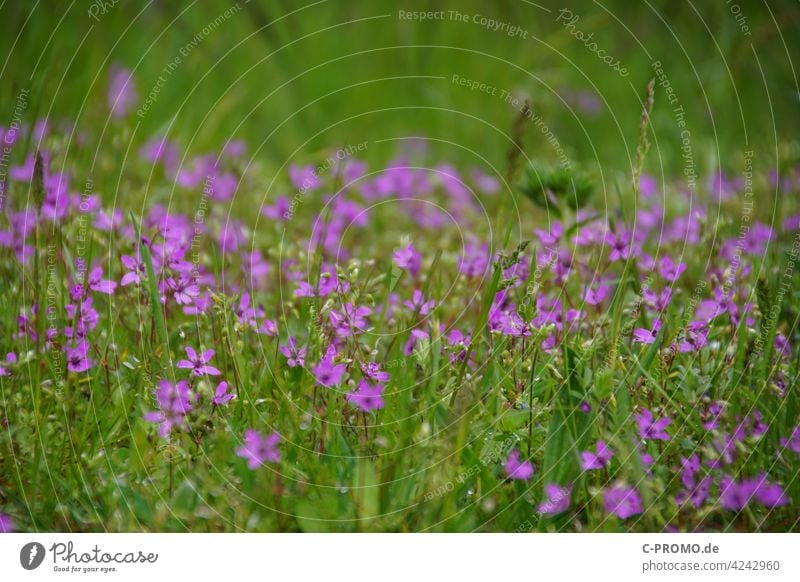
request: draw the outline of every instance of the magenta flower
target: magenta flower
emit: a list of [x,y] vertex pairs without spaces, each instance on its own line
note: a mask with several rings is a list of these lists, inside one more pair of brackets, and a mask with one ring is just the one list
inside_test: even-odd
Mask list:
[[494,194],[499,191],[501,186],[500,181],[496,178],[483,172],[480,168],[473,168],[469,175],[478,189],[487,194]]
[[504,470],[506,474],[510,479],[519,480],[528,480],[534,475],[534,467],[530,461],[520,461],[520,453],[518,449],[514,449],[510,454],[504,465]]
[[665,417],[656,421],[651,411],[643,408],[641,414],[633,414],[639,427],[640,437],[644,440],[670,440],[669,434],[664,430],[671,422],[670,417]]
[[93,365],[93,361],[88,358],[87,356],[89,345],[87,341],[80,341],[74,348],[66,347],[66,354],[67,368],[70,372],[79,373],[89,370]]
[[156,398],[159,410],[145,413],[144,420],[159,424],[158,435],[165,439],[175,427],[179,428],[183,425],[186,414],[192,410],[190,389],[187,381],[181,380],[174,385],[167,380],[159,380],[156,392]]
[[191,369],[193,375],[198,376],[206,375],[217,376],[221,374],[220,370],[207,364],[215,354],[215,350],[211,349],[206,350],[199,356],[192,347],[186,345],[185,350],[189,360],[182,360],[177,363],[177,367],[181,369]]
[[594,306],[601,304],[605,299],[609,297],[611,290],[611,286],[602,284],[597,286],[596,288],[588,287],[585,289],[584,296],[584,301],[588,304]]
[[274,337],[278,335],[278,331],[276,323],[272,320],[268,319],[264,319],[257,331],[260,334],[269,336]]
[[800,458],[800,425],[797,425],[792,431],[788,439],[784,437],[780,439],[780,443],[783,448],[788,449],[793,452]]
[[629,517],[642,513],[643,509],[640,496],[635,488],[630,488],[617,484],[610,487],[605,490],[603,500],[605,511],[615,515],[621,519],[626,519]]
[[539,504],[538,509],[539,513],[547,515],[555,515],[566,511],[570,508],[572,488],[568,487],[563,487],[554,483],[550,483],[544,486],[544,492],[547,498]]
[[393,262],[400,268],[409,271],[414,277],[418,274],[421,264],[421,255],[415,248],[411,242],[407,247],[399,248],[393,252]]
[[235,451],[238,456],[247,460],[248,469],[254,470],[267,462],[271,462],[275,463],[280,461],[280,452],[278,448],[281,438],[279,433],[273,431],[270,435],[265,436],[253,429],[247,429],[244,434],[244,445]]
[[381,382],[381,383],[389,381],[390,377],[389,373],[380,369],[380,364],[376,362],[361,363],[361,369],[364,376],[374,382]]
[[497,312],[492,318],[491,322],[491,327],[492,331],[499,331],[501,334],[512,337],[527,337],[532,335],[528,325],[516,311]]
[[473,278],[481,276],[485,273],[489,263],[489,253],[488,244],[479,244],[474,240],[467,243],[464,248],[463,254],[459,260],[459,271],[467,277]]
[[123,118],[134,106],[138,98],[132,77],[132,71],[123,68],[113,67],[110,73],[110,82],[108,90],[107,101],[112,116],[116,118]]
[[275,200],[275,204],[271,205],[263,205],[261,213],[268,218],[279,221],[285,221],[289,219],[290,213],[290,200],[285,196],[278,196]]
[[336,355],[332,345],[321,361],[316,366],[311,369],[317,383],[322,386],[330,388],[339,385],[342,381],[343,376],[346,370],[346,364],[334,364],[333,359]]
[[348,302],[344,306],[342,313],[332,309],[329,315],[329,319],[336,332],[339,337],[347,337],[352,334],[363,333],[366,329],[368,325],[366,317],[370,315],[372,311],[369,307],[358,307]]
[[638,249],[632,245],[630,231],[623,230],[618,233],[608,233],[605,239],[610,248],[609,260],[612,262],[619,261],[627,261],[629,257],[638,255]]
[[199,286],[192,281],[191,277],[183,275],[176,279],[171,277],[166,280],[166,288],[162,287],[162,294],[168,289],[172,294],[177,304],[182,305],[192,305],[195,298],[200,295],[200,291]]
[[674,263],[669,256],[664,256],[658,263],[659,274],[668,282],[675,282],[687,268],[686,263]]
[[[13,365],[17,363],[18,359],[16,354],[10,351],[6,356],[5,365]],[[11,371],[7,368],[0,361],[0,377],[6,377],[11,376]],[[388,380],[388,373],[387,378]]]
[[290,367],[305,366],[306,347],[300,348],[299,349],[294,337],[288,337],[288,345],[281,345],[279,349],[282,354],[287,358],[287,365]]
[[365,412],[373,410],[382,409],[385,405],[383,394],[384,386],[377,384],[373,384],[362,378],[358,385],[358,388],[354,391],[347,393],[346,399],[361,410]]
[[413,292],[412,301],[406,300],[404,303],[405,307],[412,311],[418,311],[421,316],[427,315],[432,310],[435,305],[435,301],[433,300],[425,301],[421,291],[417,289]]
[[720,502],[723,508],[732,511],[740,511],[754,500],[766,507],[774,507],[787,504],[789,500],[780,485],[769,483],[766,479],[766,475],[762,474],[754,478],[745,478],[738,482],[726,474],[721,478],[720,487]]
[[16,530],[13,522],[10,516],[4,513],[0,513],[0,533],[12,533]]
[[596,442],[596,453],[585,451],[581,452],[581,464],[584,471],[601,469],[607,466],[610,460],[614,455],[613,451],[602,439]]
[[540,229],[534,229],[534,232],[543,246],[546,247],[554,247],[559,243],[564,231],[560,221],[556,220],[551,225],[549,230],[547,231]]
[[662,326],[661,320],[659,318],[653,322],[652,331],[645,328],[636,328],[633,332],[633,342],[639,343],[650,344],[654,343]]
[[97,292],[109,295],[113,294],[117,286],[116,282],[102,279],[103,273],[101,266],[95,266],[88,274],[88,278],[87,282],[90,289]]
[[676,501],[680,506],[688,501],[697,509],[701,507],[708,497],[713,482],[713,478],[710,475],[698,480],[698,475],[701,470],[701,464],[698,456],[695,454],[688,458],[681,458],[682,468],[681,481],[685,489],[676,495]]
[[133,283],[137,285],[141,283],[142,277],[146,276],[145,267],[138,255],[136,258],[125,255],[122,255],[121,260],[128,271],[123,276],[120,283],[123,287]]
[[322,186],[322,182],[318,175],[317,170],[311,165],[300,167],[295,165],[291,165],[288,170],[292,184],[296,189],[304,192],[314,190]]
[[230,401],[235,398],[235,394],[230,391],[230,388],[227,382],[224,381],[219,383],[215,391],[215,394],[212,400],[212,404],[216,406],[220,406],[226,404]]
[[689,353],[696,352],[702,348],[707,344],[708,330],[703,322],[692,322],[686,332],[685,337],[678,341],[677,346],[679,353]]

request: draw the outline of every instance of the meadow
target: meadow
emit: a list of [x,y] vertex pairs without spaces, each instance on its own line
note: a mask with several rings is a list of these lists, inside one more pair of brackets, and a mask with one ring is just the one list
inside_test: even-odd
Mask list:
[[0,531],[88,532],[792,532],[800,530],[800,407],[797,382],[800,363],[800,149],[798,145],[796,5],[644,3],[436,3],[216,2],[95,2],[79,7],[50,3],[2,5],[0,160]]

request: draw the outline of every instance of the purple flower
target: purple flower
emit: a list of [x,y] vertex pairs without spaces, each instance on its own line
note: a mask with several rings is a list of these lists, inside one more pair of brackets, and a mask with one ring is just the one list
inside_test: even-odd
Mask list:
[[291,165],[288,170],[292,184],[296,189],[305,192],[314,190],[322,186],[322,182],[317,173],[316,169],[310,165],[302,167]]
[[[10,351],[6,356],[5,364],[10,365],[16,364],[18,360],[16,354]],[[0,363],[0,377],[6,377],[11,376],[11,371]]]
[[67,368],[70,372],[77,373],[85,372],[93,366],[93,362],[87,356],[89,345],[87,341],[80,341],[75,348],[66,347],[66,352]]
[[623,230],[618,233],[607,233],[605,241],[610,248],[609,260],[613,262],[618,261],[625,261],[630,257],[638,254],[638,249],[632,245],[630,231]]
[[499,331],[501,334],[512,337],[527,337],[532,335],[528,325],[516,311],[506,311],[497,313],[492,319],[491,324],[492,331]]
[[305,366],[306,347],[300,348],[299,349],[294,337],[290,336],[288,339],[288,345],[281,345],[279,349],[282,354],[287,358],[287,365],[290,367]]
[[754,499],[759,503],[767,507],[774,507],[787,504],[789,500],[780,485],[767,482],[765,474],[761,474],[754,478],[745,478],[738,482],[734,479],[727,475],[723,476],[720,483],[720,503],[725,510],[740,511]]
[[13,522],[10,516],[4,513],[0,513],[0,533],[12,533],[16,530]]
[[415,248],[411,242],[407,247],[399,248],[393,252],[393,261],[399,268],[410,271],[411,275],[416,277],[420,269],[421,263],[421,255]]
[[361,410],[365,412],[373,410],[382,409],[385,405],[383,394],[384,386],[377,384],[373,384],[364,379],[359,382],[357,390],[347,393],[346,399]]
[[428,314],[433,308],[435,304],[434,300],[425,301],[421,291],[417,289],[413,292],[412,301],[406,300],[404,303],[405,307],[412,311],[417,311],[423,316]]
[[785,449],[787,448],[792,451],[797,455],[800,456],[800,424],[793,429],[793,430],[789,437],[790,438],[781,438],[780,441],[781,446]]
[[101,266],[96,266],[88,273],[88,285],[91,290],[101,293],[109,295],[113,294],[117,286],[116,282],[102,279],[103,273]]
[[186,345],[185,350],[189,360],[182,360],[177,363],[177,367],[181,369],[191,369],[194,376],[201,376],[207,374],[212,376],[216,376],[221,374],[220,370],[207,364],[215,354],[215,350],[211,349],[206,350],[199,356],[192,347]]
[[715,430],[718,426],[720,418],[724,410],[724,403],[713,402],[709,407],[709,409],[705,417],[706,420],[703,424],[703,428],[708,431]]
[[556,246],[563,235],[563,229],[560,221],[556,220],[551,225],[549,231],[547,231],[540,229],[534,229],[534,232],[543,246],[546,247],[552,247]]
[[410,333],[409,339],[404,348],[404,356],[410,356],[413,354],[415,346],[417,341],[422,340],[429,340],[429,335],[428,333],[418,329],[412,329]]
[[190,276],[182,275],[176,279],[171,277],[166,280],[166,288],[162,285],[162,293],[168,290],[172,293],[177,304],[182,305],[189,305],[193,304],[195,298],[200,295],[200,290],[198,285],[194,283]]
[[361,368],[363,375],[370,380],[374,382],[386,382],[390,379],[390,375],[388,372],[380,370],[380,364],[376,362],[369,362],[367,363],[362,363]]
[[330,388],[339,385],[342,381],[343,376],[346,370],[346,364],[334,364],[333,359],[336,355],[332,345],[331,345],[328,351],[321,361],[316,366],[311,369],[317,383],[322,386]]
[[685,263],[674,263],[669,256],[664,256],[659,262],[658,266],[660,275],[668,282],[675,282],[687,268]]
[[608,285],[600,285],[595,288],[589,287],[586,288],[584,294],[584,300],[587,304],[595,306],[601,304],[610,294],[612,288]]
[[344,308],[341,313],[332,309],[329,315],[330,321],[336,332],[339,337],[347,337],[352,334],[363,333],[366,329],[368,325],[366,318],[373,311],[367,307],[357,307],[348,302],[344,304]]
[[262,208],[262,214],[267,217],[273,220],[283,221],[288,220],[290,213],[290,200],[285,196],[278,196],[275,201],[275,205],[264,205]]
[[547,499],[541,502],[538,507],[539,513],[547,515],[554,515],[565,512],[569,509],[572,491],[570,487],[562,487],[555,483],[551,483],[544,486],[544,492]]
[[688,501],[697,509],[701,507],[708,497],[713,482],[713,478],[709,475],[699,480],[696,478],[701,469],[701,464],[698,456],[695,454],[688,458],[682,458],[681,461],[683,469],[681,479],[684,489],[676,497],[676,501],[680,506]]
[[244,445],[237,449],[236,455],[247,460],[248,469],[255,470],[266,462],[280,462],[280,452],[278,448],[281,438],[279,433],[273,431],[270,435],[265,436],[253,429],[247,429],[244,434]]
[[474,240],[469,242],[465,245],[463,254],[459,261],[459,271],[467,277],[473,278],[481,276],[485,273],[489,263],[489,252],[487,244],[479,244]]
[[705,323],[699,322],[693,322],[687,330],[685,337],[678,342],[677,346],[680,353],[689,353],[696,352],[707,344],[708,329],[705,327]]
[[113,117],[118,118],[123,118],[134,105],[138,98],[136,92],[131,71],[123,68],[113,67],[110,73],[110,81],[107,98],[109,108]]
[[500,190],[500,180],[484,172],[479,168],[473,168],[470,173],[471,178],[478,189],[487,194],[494,194]]
[[144,421],[159,423],[158,434],[163,438],[167,437],[175,426],[179,428],[183,425],[185,415],[192,410],[191,395],[187,381],[181,380],[174,385],[167,380],[159,380],[156,392],[156,398],[159,410],[144,414]]
[[274,321],[269,319],[265,319],[257,330],[259,334],[265,335],[273,337],[277,336],[278,332],[277,326]]
[[614,455],[613,451],[603,440],[599,440],[596,444],[596,453],[585,451],[581,452],[581,464],[584,471],[597,470],[606,467],[610,460]]
[[659,318],[653,322],[652,331],[645,328],[636,328],[633,332],[633,342],[639,343],[650,344],[654,343],[662,326],[661,320]]
[[636,489],[631,487],[626,487],[616,484],[605,490],[603,500],[605,511],[613,514],[622,519],[626,519],[629,517],[642,513],[643,509],[640,496]]
[[671,422],[670,417],[665,417],[656,421],[651,411],[643,408],[641,414],[633,414],[636,420],[639,428],[640,437],[644,440],[669,440],[671,436],[664,430]]
[[510,479],[521,480],[528,480],[534,475],[534,467],[530,461],[520,461],[520,450],[514,449],[510,454],[504,465],[504,470],[506,474]]
[[138,255],[136,258],[125,255],[122,255],[121,260],[128,271],[122,278],[120,283],[122,286],[126,286],[132,283],[140,284],[143,276],[145,276],[145,267]]
[[230,388],[227,382],[224,381],[219,383],[216,389],[215,394],[212,400],[212,404],[216,406],[220,406],[226,404],[230,401],[235,398],[235,394],[230,391],[229,392]]
[[788,504],[789,499],[784,492],[783,488],[778,484],[774,483],[770,483],[766,481],[766,475],[760,475],[757,479],[758,482],[756,487],[755,494],[756,499],[760,504],[770,508]]

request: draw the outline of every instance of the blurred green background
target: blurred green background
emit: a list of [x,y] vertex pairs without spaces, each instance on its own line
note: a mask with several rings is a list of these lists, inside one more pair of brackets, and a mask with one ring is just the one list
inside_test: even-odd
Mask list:
[[[741,151],[755,148],[774,160],[776,144],[798,134],[798,79],[793,66],[799,59],[800,4],[794,1],[754,2],[613,1],[568,3],[568,10],[579,19],[568,29],[562,3],[520,0],[428,2],[331,0],[315,2],[206,0],[199,2],[100,0],[92,2],[4,2],[0,9],[2,66],[0,82],[5,126],[19,90],[31,89],[31,103],[25,119],[48,114],[52,120],[73,119],[81,129],[100,129],[109,121],[105,102],[111,65],[133,69],[140,105],[163,78],[157,96],[144,116],[131,115],[128,122],[137,140],[165,132],[193,152],[217,151],[227,138],[245,138],[253,154],[279,164],[331,147],[369,141],[366,156],[382,162],[396,153],[396,138],[418,135],[430,137],[432,154],[442,159],[503,165],[514,108],[501,97],[503,91],[532,99],[535,112],[571,157],[597,160],[607,168],[629,169],[636,145],[642,98],[657,59],[686,114],[697,164],[739,168]],[[658,89],[653,120],[653,154],[668,171],[679,169],[681,132],[663,89]],[[556,151],[540,131],[529,132],[529,154],[554,159]],[[580,30],[630,73],[624,77],[604,63],[576,33]],[[418,21],[400,17],[400,11],[445,11],[443,20]],[[453,74],[498,88],[495,95],[453,84]],[[513,36],[481,24],[483,17],[520,28]],[[165,67],[184,51],[180,64],[165,74]],[[466,15],[468,21],[452,17],[451,9]]]

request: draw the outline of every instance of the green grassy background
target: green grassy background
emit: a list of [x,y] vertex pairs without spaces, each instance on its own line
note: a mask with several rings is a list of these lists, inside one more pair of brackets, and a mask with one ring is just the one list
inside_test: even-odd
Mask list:
[[[111,195],[130,136],[132,150],[152,134],[166,133],[194,153],[216,151],[229,138],[244,138],[264,166],[309,159],[330,146],[369,142],[365,155],[377,164],[396,154],[398,138],[422,135],[431,138],[432,159],[503,166],[514,109],[499,98],[452,84],[454,74],[531,97],[536,111],[571,155],[629,175],[638,137],[641,97],[659,59],[686,113],[698,166],[741,170],[742,150],[755,149],[757,169],[763,174],[774,167],[778,145],[797,136],[797,35],[800,13],[795,2],[742,3],[752,35],[744,35],[725,2],[580,2],[569,7],[582,17],[578,25],[632,72],[626,79],[614,73],[555,20],[560,3],[490,2],[244,2],[188,55],[164,85],[153,108],[142,120],[133,115],[126,126],[106,126],[108,111],[103,106],[111,64],[133,68],[140,99],[145,99],[166,65],[211,22],[236,4],[210,0],[201,2],[118,2],[93,21],[86,12],[93,3],[7,2],[0,5],[0,91],[3,118],[9,119],[18,92],[30,89],[28,121],[38,116],[74,121],[93,145],[66,156],[83,172],[96,144],[100,151],[97,191]],[[214,425],[213,439],[193,441],[185,433],[171,445],[158,440],[140,417],[151,405],[147,375],[158,355],[147,312],[131,309],[126,298],[105,302],[100,347],[105,355],[97,374],[70,377],[67,391],[53,390],[51,359],[31,353],[5,406],[13,422],[3,449],[2,501],[23,530],[199,531],[212,530],[529,530],[534,497],[522,484],[504,485],[496,453],[505,435],[535,425],[528,438],[535,451],[563,432],[556,414],[503,409],[509,373],[524,374],[523,362],[500,359],[505,344],[492,345],[480,383],[462,390],[452,406],[439,397],[448,374],[435,349],[429,350],[431,381],[383,415],[390,427],[374,442],[314,418],[310,425],[270,378],[277,339],[217,346],[220,365],[229,379],[237,366],[245,372],[240,386],[255,388],[260,402],[244,401]],[[287,445],[281,472],[268,467],[256,474],[231,457],[244,429],[262,422],[262,414],[295,431],[286,440],[307,447],[308,434],[322,434],[326,455]],[[669,396],[697,403],[712,380],[721,391],[764,384],[764,371],[741,373],[708,360],[681,370],[685,383],[670,387]],[[657,90],[648,170],[680,175],[680,131],[662,91]],[[479,13],[527,29],[527,40],[486,30],[471,22],[399,22],[397,11],[421,9]],[[798,405],[795,390],[787,408],[771,401],[764,414],[776,428],[751,462],[754,467],[773,466],[774,439],[792,429]],[[569,358],[556,370],[543,360],[533,366],[542,379],[528,394],[544,402],[575,397],[558,378],[574,378]],[[788,510],[762,525],[752,514],[708,519],[710,530],[797,529],[796,515]],[[2,312],[3,329],[10,346],[17,315],[28,303],[17,271],[2,280],[2,296],[13,298]],[[167,340],[175,358],[185,344],[211,340],[188,319],[170,323]],[[660,366],[654,350],[623,354],[634,382]],[[598,114],[569,108],[572,95],[595,89],[605,105]],[[312,391],[310,376],[283,369],[275,380],[294,387],[298,400]],[[209,317],[215,336],[236,338],[227,303]],[[614,376],[620,402],[606,434],[631,421],[624,382]],[[141,192],[150,169],[133,162],[120,193]],[[387,226],[364,235],[363,248],[388,250],[395,239]],[[627,526],[604,519],[596,503],[588,510],[587,527],[620,532]],[[527,154],[547,159],[554,153],[539,132],[529,131]],[[394,384],[407,387],[417,381],[414,360],[392,370]],[[796,507],[800,494],[796,465],[778,470]],[[587,501],[602,482],[592,474],[575,495],[576,506]],[[676,473],[665,463],[645,495],[655,495]],[[447,233],[423,232],[428,248],[448,248]],[[639,529],[660,530],[670,516],[649,513]],[[596,386],[586,364],[575,377],[581,391]],[[741,390],[734,413],[749,411],[757,397]],[[688,444],[674,439],[665,451],[675,465]],[[312,326],[306,308],[292,320],[298,334]],[[399,340],[386,353],[386,362],[405,362]],[[437,298],[448,282],[433,270],[430,280]],[[624,303],[620,299],[609,314],[620,328]],[[561,470],[555,447],[542,468]],[[566,517],[534,527],[566,530]],[[642,468],[635,462],[625,465],[625,476],[639,478]],[[477,508],[472,501],[501,487],[506,488]],[[776,265],[787,239],[763,263]],[[772,216],[771,201],[757,208],[762,217]],[[455,483],[456,496],[436,492]],[[798,305],[796,284],[786,304]],[[135,205],[122,198],[116,203],[126,211]],[[723,210],[732,218],[741,210],[731,205]],[[374,285],[378,304],[387,290]],[[783,323],[797,322],[794,307]],[[705,276],[698,262],[692,279]],[[710,227],[700,247],[709,246]]]
[[[386,159],[394,153],[393,142],[377,142],[415,134],[434,138],[434,152],[450,159],[501,161],[508,146],[506,133],[515,112],[503,99],[454,85],[450,79],[456,74],[532,98],[536,110],[571,155],[624,169],[630,166],[644,86],[653,75],[651,61],[660,60],[685,110],[699,164],[727,167],[731,156],[751,145],[774,152],[776,139],[796,134],[798,44],[792,31],[800,25],[800,10],[795,2],[746,3],[741,10],[751,34],[745,36],[726,2],[576,2],[568,8],[582,19],[576,24],[631,72],[625,79],[612,71],[555,20],[563,3],[514,1],[404,2],[335,1],[303,2],[240,0],[234,14],[201,40],[167,80],[155,104],[136,130],[144,135],[167,131],[198,152],[213,149],[228,137],[244,137],[262,157],[282,161],[335,144],[371,141],[368,157]],[[2,17],[0,88],[5,108],[10,108],[20,87],[31,88],[35,106],[57,118],[74,119],[80,125],[104,123],[106,113],[96,106],[106,91],[108,67],[114,62],[134,70],[140,98],[145,99],[164,68],[206,26],[236,4],[226,0],[195,2],[132,2],[124,0],[89,18],[90,3],[42,2],[5,2],[0,9]],[[527,40],[453,20],[420,23],[400,20],[397,12],[428,9],[478,14],[524,28]],[[656,98],[653,128],[658,138],[654,155],[670,170],[679,165],[679,132],[662,92]],[[575,92],[594,91],[605,104],[600,112],[592,115],[572,107]],[[532,155],[552,156],[553,152],[539,135],[529,145]]]

